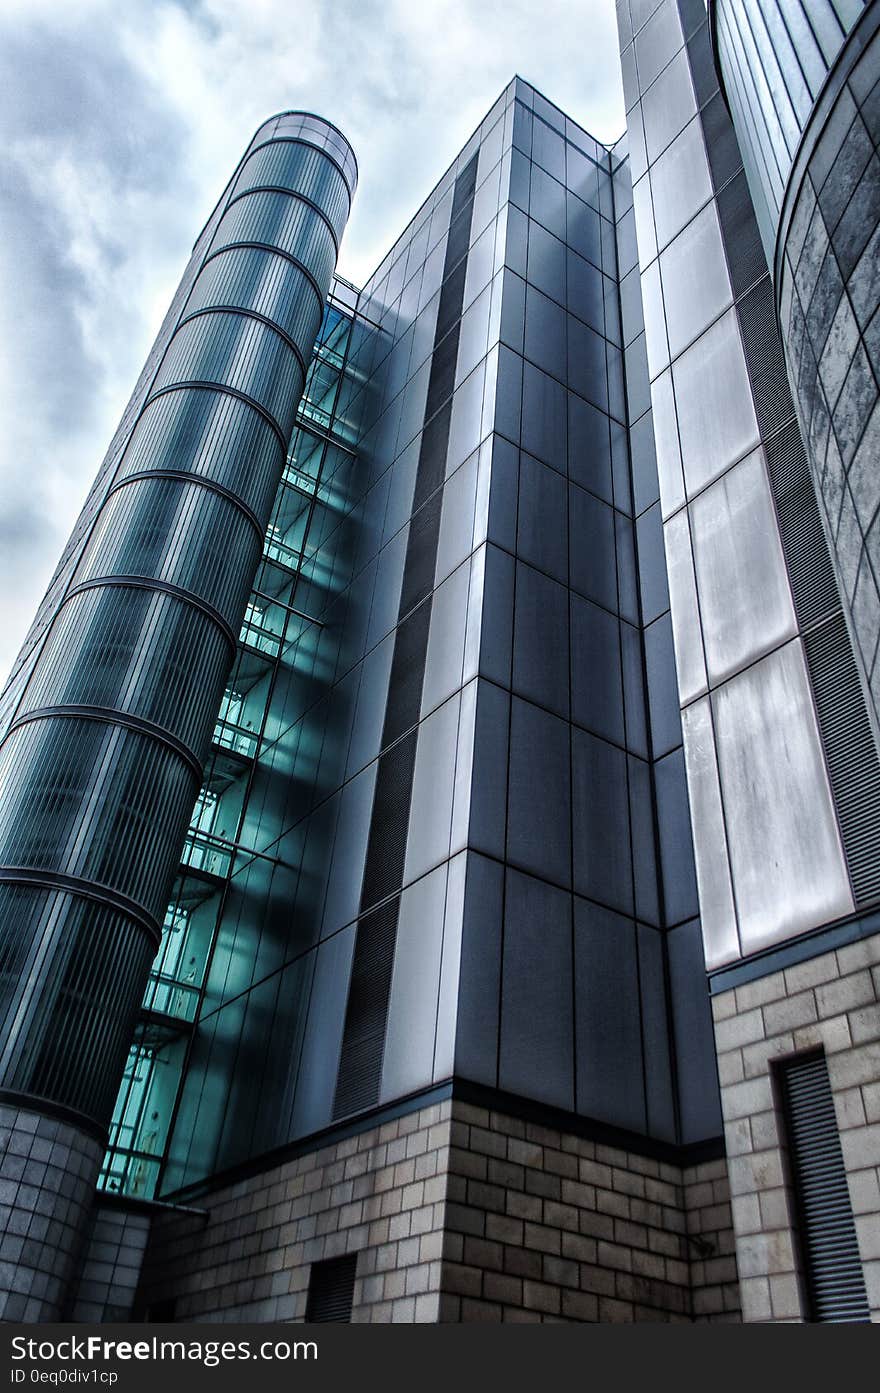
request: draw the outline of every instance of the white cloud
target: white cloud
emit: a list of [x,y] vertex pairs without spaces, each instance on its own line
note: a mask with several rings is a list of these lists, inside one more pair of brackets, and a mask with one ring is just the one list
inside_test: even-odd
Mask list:
[[340,259],[340,272],[356,282],[364,281],[515,71],[531,82],[601,140],[612,141],[624,128],[613,0],[339,0],[65,0],[4,0],[0,24],[0,114],[4,131],[0,265],[0,407],[4,422],[0,455],[0,681],[15,655],[183,269],[190,247],[254,128],[278,108],[303,107],[325,115],[344,130],[359,156],[360,187]]

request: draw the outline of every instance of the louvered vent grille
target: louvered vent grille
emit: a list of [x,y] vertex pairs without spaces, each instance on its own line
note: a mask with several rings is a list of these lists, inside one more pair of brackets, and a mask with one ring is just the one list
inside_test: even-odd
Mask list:
[[399,909],[399,895],[393,901],[362,917],[358,926],[357,947],[349,990],[344,1037],[334,1103],[334,1117],[341,1117],[375,1105],[378,1101]]
[[815,1322],[858,1323],[869,1321],[868,1304],[825,1057],[820,1055],[791,1061],[780,1069],[795,1194],[798,1206],[805,1272],[810,1304],[810,1318]]
[[404,869],[414,768],[417,744],[417,731],[413,730],[379,758],[360,905],[363,912],[401,888]]
[[767,441],[765,447],[769,476],[777,510],[781,539],[790,579],[795,606],[801,628],[807,628],[840,609],[840,599],[813,484],[797,424],[793,421]]
[[739,297],[767,273],[767,263],[752,205],[744,172],[740,172],[718,195],[717,202],[734,296]]
[[406,615],[433,590],[435,575],[443,494],[439,489],[411,520],[409,532],[400,603],[400,615]]
[[395,637],[385,718],[382,736],[382,749],[386,748],[408,731],[419,721],[431,612],[431,603],[422,603],[399,624]]
[[702,110],[700,118],[702,122],[713,186],[717,192],[743,165],[732,124],[721,95],[718,91]]
[[880,766],[844,615],[840,613],[827,623],[804,636],[803,640],[819,718],[831,784],[837,809],[856,902],[864,905],[880,897]]
[[356,1272],[357,1254],[349,1254],[341,1257],[312,1264],[306,1310],[306,1323],[349,1323],[351,1319]]
[[760,435],[764,438],[795,416],[784,360],[783,350],[776,323],[771,282],[768,274],[736,305],[748,366]]

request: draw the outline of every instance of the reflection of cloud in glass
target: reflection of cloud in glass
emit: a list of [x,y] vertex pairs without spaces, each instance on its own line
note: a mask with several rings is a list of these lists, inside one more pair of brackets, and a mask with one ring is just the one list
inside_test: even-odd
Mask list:
[[288,0],[266,0],[243,7],[239,0],[132,0],[122,7],[110,0],[6,0],[0,20],[0,116],[5,134],[0,192],[0,413],[0,680],[2,684],[147,353],[197,232],[227,178],[231,161],[267,113],[292,106],[317,110],[340,125],[358,152],[362,180],[339,263],[341,275],[364,280],[516,70],[601,138],[613,141],[624,127],[612,0],[550,0],[536,8],[531,0],[452,0],[415,7],[407,0],[302,0],[292,11]]

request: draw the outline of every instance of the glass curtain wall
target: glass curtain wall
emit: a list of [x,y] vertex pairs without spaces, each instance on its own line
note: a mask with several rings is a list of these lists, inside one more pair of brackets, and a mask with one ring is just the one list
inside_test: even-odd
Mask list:
[[[143,1198],[153,1197],[193,1027],[201,1009],[208,966],[231,883],[253,857],[244,811],[263,742],[272,740],[266,724],[269,703],[282,666],[311,667],[318,624],[296,604],[296,588],[301,569],[314,547],[309,529],[318,514],[337,512],[342,502],[338,478],[351,458],[351,441],[344,422],[334,421],[334,408],[344,370],[356,290],[337,279],[327,303],[280,486],[265,535],[263,555],[247,605],[236,652],[217,717],[203,783],[196,800],[181,857],[180,870],[164,918],[161,944],[152,968],[114,1113],[99,1186],[114,1193]],[[265,854],[268,867],[283,859]]]

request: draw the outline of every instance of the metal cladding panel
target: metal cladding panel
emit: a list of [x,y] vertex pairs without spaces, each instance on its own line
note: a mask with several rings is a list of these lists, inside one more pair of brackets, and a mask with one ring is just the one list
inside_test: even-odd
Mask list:
[[816,725],[801,642],[795,639],[724,683],[712,696],[720,777],[743,952],[753,952],[853,911],[853,899]]

